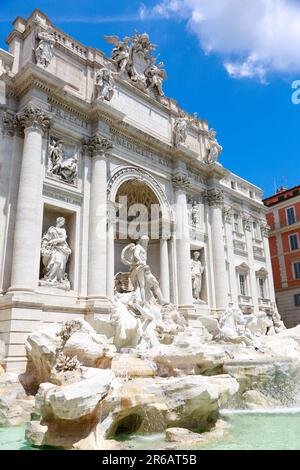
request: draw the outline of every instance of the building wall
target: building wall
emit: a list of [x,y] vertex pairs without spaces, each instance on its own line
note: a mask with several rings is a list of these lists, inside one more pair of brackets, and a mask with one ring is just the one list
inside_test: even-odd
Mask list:
[[[295,262],[300,261],[300,202],[299,187],[288,190],[283,189],[273,196],[264,201],[268,209],[266,217],[271,229],[270,239],[269,240],[276,295],[279,311],[287,327],[294,326],[300,322],[299,307],[295,305],[295,295],[300,293],[300,280],[295,279],[293,264]],[[287,209],[292,207],[295,209],[295,223],[290,225],[287,216]],[[290,235],[298,235],[298,249],[293,250],[290,243]]]
[[[173,143],[174,122],[183,110],[169,97],[162,102],[144,93],[121,78],[116,78],[115,94],[109,103],[94,99],[96,71],[110,62],[99,50],[85,47],[55,28],[56,40],[53,57],[47,70],[35,63],[33,52],[37,38],[37,24],[35,19],[50,24],[49,20],[38,11],[27,20],[18,18],[8,39],[11,55],[4,59],[11,61],[10,80],[3,80],[1,100],[5,105],[1,111],[0,161],[1,165],[0,183],[0,260],[1,264],[0,333],[7,347],[7,370],[21,370],[26,361],[25,344],[26,336],[43,322],[61,322],[77,316],[88,318],[110,318],[112,292],[110,284],[117,271],[126,270],[120,261],[121,245],[116,242],[112,248],[108,233],[101,246],[102,263],[98,279],[107,277],[104,290],[96,300],[89,293],[89,274],[91,262],[91,225],[97,214],[92,212],[91,194],[98,182],[93,181],[94,156],[84,149],[83,140],[98,135],[109,140],[113,146],[111,152],[106,154],[105,169],[98,176],[102,183],[100,201],[116,202],[110,184],[116,189],[117,183],[128,170],[132,171],[132,180],[142,180],[145,185],[153,184],[153,191],[164,209],[169,209],[172,217],[164,256],[168,256],[170,297],[173,303],[193,318],[193,325],[201,315],[219,316],[230,304],[240,308],[246,313],[256,313],[260,310],[271,311],[275,300],[264,205],[261,200],[262,191],[254,185],[233,174],[217,162],[211,165],[206,162],[205,158],[212,142],[207,121],[199,120],[197,128],[191,124],[188,128],[186,142],[175,149]],[[31,275],[33,265],[40,265],[40,246],[42,235],[58,216],[65,216],[69,244],[72,251],[67,267],[71,288],[69,292],[39,285],[41,270],[30,289],[14,290],[12,285],[16,210],[21,201],[18,195],[19,184],[22,179],[26,136],[23,129],[18,133],[14,126],[3,126],[6,111],[12,123],[29,103],[40,107],[52,116],[51,128],[43,134],[40,156],[37,163],[42,169],[37,184],[41,189],[40,196],[34,201],[32,213],[39,231],[31,266],[21,267]],[[66,158],[76,156],[78,163],[78,178],[75,184],[67,184],[48,173],[49,145],[51,138],[59,139],[62,143]],[[191,288],[190,265],[191,251],[200,250],[205,269],[203,278],[202,303],[193,302]],[[149,246],[149,262],[153,272],[161,282],[166,270],[161,254],[162,239]],[[179,199],[185,212],[181,215],[187,240],[178,240],[177,223],[180,217],[174,204]],[[199,207],[199,219],[196,225],[191,222],[190,209],[186,202],[196,201]],[[245,275],[246,289],[244,295],[240,292],[239,274]],[[259,293],[258,278],[264,278],[265,290],[263,299]],[[186,282],[188,293],[182,289],[182,278]],[[105,225],[110,227],[111,221],[106,216]],[[238,229],[235,225],[235,214],[238,218]],[[184,294],[185,302],[179,299]],[[32,190],[30,181],[28,193]],[[219,299],[225,295],[224,302]]]
[[295,306],[295,295],[300,294],[300,286],[294,289],[290,289],[280,290],[276,291],[276,298],[279,312],[282,312],[282,318],[287,328],[292,328],[296,326],[300,323],[300,306]]

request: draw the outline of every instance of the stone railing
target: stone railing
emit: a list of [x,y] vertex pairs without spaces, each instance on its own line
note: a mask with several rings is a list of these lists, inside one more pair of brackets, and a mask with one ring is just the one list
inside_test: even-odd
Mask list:
[[252,305],[252,298],[251,296],[243,295],[240,294],[238,297],[239,299],[239,304],[242,305],[248,305],[246,306]]
[[78,43],[67,36],[59,32],[55,31],[54,34],[56,42],[76,54],[80,56],[81,58],[86,59],[87,57],[87,49],[83,47]]

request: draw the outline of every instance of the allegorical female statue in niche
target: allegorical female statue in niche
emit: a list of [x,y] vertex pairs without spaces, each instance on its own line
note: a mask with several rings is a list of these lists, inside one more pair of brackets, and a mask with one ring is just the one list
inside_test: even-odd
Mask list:
[[198,251],[194,251],[192,255],[191,263],[192,283],[193,298],[198,302],[202,302],[201,296],[202,284],[202,278],[205,268],[205,266],[201,264],[200,257],[200,252]]
[[42,260],[44,268],[43,273],[44,275],[39,285],[46,285],[61,288],[66,290],[70,290],[70,284],[66,270],[66,265],[71,252],[71,250],[67,242],[67,234],[64,227],[65,223],[65,219],[62,216],[56,219],[56,226],[51,226],[43,236],[41,246],[41,250]]

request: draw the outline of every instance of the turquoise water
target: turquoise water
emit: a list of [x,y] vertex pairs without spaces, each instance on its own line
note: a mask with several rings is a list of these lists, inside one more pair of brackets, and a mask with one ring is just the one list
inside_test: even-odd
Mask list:
[[[185,450],[294,450],[300,450],[300,409],[287,411],[286,409],[281,411],[249,412],[240,411],[236,412],[224,412],[221,417],[229,423],[229,434],[224,438],[209,444],[201,446],[187,446]],[[25,427],[21,426],[20,427],[0,428],[0,450],[37,450],[28,445],[24,437]],[[153,450],[161,448],[172,447],[171,443],[166,443],[164,439],[164,434],[154,434],[150,435],[138,435],[124,436],[120,440],[125,441],[128,448],[137,449]]]
[[25,426],[18,426],[14,427],[0,427],[0,450],[36,450],[35,448],[31,447],[28,443],[24,438],[25,432]]
[[[300,450],[300,410],[284,410],[275,411],[253,412],[240,411],[234,412],[225,412],[220,416],[223,420],[227,421],[229,425],[228,429],[229,433],[223,438],[205,445],[190,446],[186,446],[184,450]],[[126,442],[129,447],[133,449],[156,449],[168,447],[172,448],[172,444],[164,442],[164,434],[154,434],[150,436],[131,435],[127,438]]]
[[201,447],[204,450],[300,450],[300,411],[287,413],[286,410],[281,412],[247,413],[226,414],[222,417],[230,424],[229,433],[224,439]]

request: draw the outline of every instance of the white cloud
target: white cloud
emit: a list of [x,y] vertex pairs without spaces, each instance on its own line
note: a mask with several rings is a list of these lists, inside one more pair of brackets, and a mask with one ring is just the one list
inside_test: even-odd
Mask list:
[[197,35],[201,48],[208,54],[217,54],[222,57],[225,68],[232,77],[239,78],[257,78],[263,82],[268,74],[274,72],[283,75],[287,75],[300,72],[300,0],[162,0],[149,13],[143,6],[143,13],[144,17],[152,16],[170,18],[181,18],[186,20],[190,31]]

